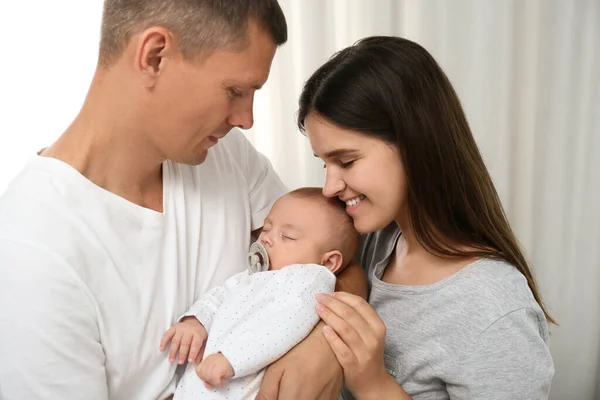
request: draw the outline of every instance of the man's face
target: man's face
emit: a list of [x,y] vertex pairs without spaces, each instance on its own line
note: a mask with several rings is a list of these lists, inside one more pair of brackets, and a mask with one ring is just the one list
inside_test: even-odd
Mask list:
[[269,256],[270,270],[277,270],[292,264],[322,264],[325,252],[332,250],[326,246],[330,241],[330,231],[328,209],[321,203],[312,199],[302,198],[290,195],[285,195],[276,201],[266,219],[261,233],[258,239],[265,247]]
[[234,127],[249,129],[253,124],[253,102],[255,92],[266,82],[276,49],[276,45],[266,32],[251,22],[249,26],[247,45],[242,48],[223,48],[215,50],[202,60],[189,61],[179,57],[165,58],[163,69],[144,106],[144,127],[148,138],[164,158],[177,162],[192,165],[200,164],[206,159],[208,149],[213,146]]

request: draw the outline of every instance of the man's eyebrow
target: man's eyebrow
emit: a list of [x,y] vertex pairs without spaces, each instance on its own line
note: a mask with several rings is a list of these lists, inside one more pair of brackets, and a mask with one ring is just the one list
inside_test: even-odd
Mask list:
[[[325,159],[339,157],[351,155],[358,153],[358,150],[348,149],[336,149],[325,153],[324,157]],[[314,154],[315,157],[319,158],[318,154]]]

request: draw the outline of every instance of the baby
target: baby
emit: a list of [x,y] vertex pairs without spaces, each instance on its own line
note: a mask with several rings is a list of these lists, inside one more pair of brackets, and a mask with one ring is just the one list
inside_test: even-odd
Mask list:
[[268,270],[255,272],[251,268],[228,279],[224,285],[214,288],[192,306],[181,321],[166,332],[161,343],[162,351],[171,340],[171,356],[184,353],[189,363],[174,396],[174,400],[197,399],[254,399],[259,389],[266,367],[282,356],[307,336],[318,322],[315,294],[334,291],[337,273],[347,266],[356,251],[359,237],[340,200],[324,198],[319,188],[303,188],[288,193],[276,201],[266,219],[258,241],[266,251]]

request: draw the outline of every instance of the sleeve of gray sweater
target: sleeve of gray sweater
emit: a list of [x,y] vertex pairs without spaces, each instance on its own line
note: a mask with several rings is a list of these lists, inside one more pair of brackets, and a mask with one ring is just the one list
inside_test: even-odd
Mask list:
[[491,325],[473,341],[456,367],[456,373],[447,380],[446,388],[451,399],[524,400],[547,398],[553,371],[547,367],[553,363],[547,346],[540,334],[539,320],[532,308],[523,308],[504,315]]

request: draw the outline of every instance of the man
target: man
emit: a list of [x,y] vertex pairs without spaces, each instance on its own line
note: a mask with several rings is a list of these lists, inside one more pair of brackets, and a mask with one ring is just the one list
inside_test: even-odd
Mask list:
[[[200,1],[156,0],[105,0],[98,67],[80,113],[62,136],[39,156],[33,157],[0,200],[0,399],[165,399],[175,391],[177,363],[169,364],[167,353],[159,351],[160,337],[204,292],[243,269],[252,231],[257,231],[275,199],[286,191],[267,159],[254,149],[237,128],[251,128],[253,95],[265,83],[277,47],[288,39],[285,18],[276,0]],[[334,398],[341,385],[341,370],[318,328],[303,343],[268,369],[259,398]],[[306,368],[309,359],[316,367]]]

